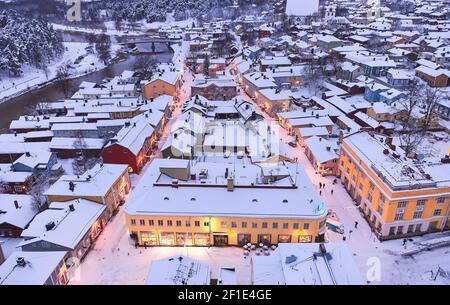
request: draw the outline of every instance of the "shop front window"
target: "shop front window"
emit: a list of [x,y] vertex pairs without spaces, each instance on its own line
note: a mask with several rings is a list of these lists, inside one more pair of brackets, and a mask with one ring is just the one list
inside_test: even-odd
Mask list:
[[278,236],[278,243],[290,243],[291,241],[291,235],[281,234],[279,235]]
[[141,240],[143,244],[151,246],[152,245],[156,245],[158,244],[158,240],[157,235],[153,232],[141,232]]
[[258,237],[258,243],[262,243],[266,245],[272,244],[271,243],[271,235],[269,234],[259,234]]
[[312,236],[310,235],[299,235],[298,240],[299,243],[311,243],[312,241]]
[[251,234],[238,234],[237,239],[238,237],[238,244],[242,246],[243,245],[245,245],[251,242]]
[[194,242],[193,237],[191,233],[176,233],[177,243],[177,245],[182,246],[190,246],[194,245]]
[[168,246],[172,246],[175,245],[175,238],[174,233],[170,232],[161,232],[160,235],[160,245]]
[[210,242],[210,239],[209,234],[205,233],[195,233],[194,236],[194,245],[199,246],[208,246]]

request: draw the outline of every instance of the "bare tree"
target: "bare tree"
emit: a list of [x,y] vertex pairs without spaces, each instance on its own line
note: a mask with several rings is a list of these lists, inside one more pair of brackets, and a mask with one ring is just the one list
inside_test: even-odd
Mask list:
[[62,91],[67,98],[69,96],[70,86],[70,82],[68,78],[70,74],[70,62],[66,62],[57,68],[56,77],[59,81],[60,86]]
[[44,193],[47,189],[49,187],[49,183],[48,182],[50,177],[49,173],[44,173],[39,176],[39,177],[35,179],[31,185],[29,190],[28,193],[31,197],[32,202],[33,206],[37,212],[41,211],[45,206],[46,204],[46,198],[44,194]]
[[156,59],[152,56],[147,54],[145,54],[137,57],[137,58],[133,65],[133,70],[134,70],[142,74],[142,78],[145,79],[151,79],[152,75],[153,75],[153,71],[157,63]]
[[423,121],[423,125],[422,127],[426,130],[427,130],[431,127],[433,119],[434,119],[435,111],[438,105],[442,98],[442,91],[438,88],[434,88],[427,85],[426,85],[422,93],[422,105],[425,113],[425,117]]
[[85,172],[88,168],[87,163],[87,158],[85,154],[85,151],[87,147],[86,143],[83,136],[81,132],[77,135],[77,139],[75,140],[73,145],[75,149],[79,151],[78,153],[78,157],[72,163],[75,175],[76,174],[81,174]]
[[320,86],[322,85],[325,79],[323,70],[321,66],[315,61],[313,60],[305,66],[303,78],[304,85],[312,92],[315,94],[318,94]]
[[400,107],[400,115],[397,121],[400,144],[407,155],[411,155],[420,144],[424,138],[426,130],[417,124],[417,119],[414,114],[419,108],[423,90],[425,85],[418,79],[414,79],[409,86],[407,90],[408,97],[399,101]]

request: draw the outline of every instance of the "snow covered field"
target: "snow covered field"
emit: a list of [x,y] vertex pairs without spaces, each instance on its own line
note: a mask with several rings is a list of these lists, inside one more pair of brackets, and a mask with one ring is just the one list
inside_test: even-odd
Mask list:
[[[65,51],[63,55],[58,59],[49,64],[46,71],[29,66],[24,66],[22,76],[18,77],[10,77],[6,74],[0,74],[0,103],[8,99],[26,92],[55,79],[58,67],[68,63],[73,67],[70,71],[71,76],[75,77],[90,73],[101,69],[105,67],[104,63],[99,60],[96,54],[87,54],[86,47],[90,46],[88,43],[74,42],[64,42]],[[111,54],[113,58],[121,46],[117,44],[111,44]],[[79,63],[74,64],[75,60],[81,56],[85,56]]]

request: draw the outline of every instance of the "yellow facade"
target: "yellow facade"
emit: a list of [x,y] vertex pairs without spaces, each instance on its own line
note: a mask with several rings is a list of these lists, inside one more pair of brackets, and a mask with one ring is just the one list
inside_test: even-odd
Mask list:
[[356,202],[361,203],[360,207],[369,223],[375,230],[378,236],[382,239],[394,238],[448,229],[449,225],[448,219],[450,199],[449,195],[450,187],[440,187],[404,190],[393,190],[375,173],[371,167],[364,163],[355,151],[344,141],[341,147],[338,176],[339,176],[352,197]]
[[107,218],[111,217],[114,212],[117,208],[124,200],[127,195],[131,189],[131,184],[128,171],[129,170],[125,170],[121,176],[113,183],[104,196],[93,196],[76,194],[76,192],[72,195],[65,194],[61,195],[55,194],[47,195],[47,202],[64,202],[80,198],[84,199],[101,204],[106,205],[108,210],[107,213]]
[[179,81],[178,81],[173,85],[162,80],[158,79],[156,79],[147,84],[142,87],[142,93],[144,98],[148,100],[152,98],[156,98],[160,96],[165,95],[175,96],[177,92]]
[[204,217],[200,216],[196,217],[176,216],[142,216],[126,215],[126,221],[130,234],[135,233],[140,245],[164,245],[169,246],[173,245],[182,246],[210,246],[241,245],[249,243],[277,244],[281,242],[290,242],[294,243],[303,242],[314,242],[319,234],[324,232],[325,224],[325,217],[311,220],[299,219],[255,218],[225,217]]

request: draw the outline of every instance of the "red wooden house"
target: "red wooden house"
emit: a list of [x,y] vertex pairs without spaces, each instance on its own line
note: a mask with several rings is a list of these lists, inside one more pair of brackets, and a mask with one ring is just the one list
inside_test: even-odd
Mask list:
[[139,173],[148,160],[148,157],[151,151],[153,143],[155,142],[156,138],[153,127],[145,120],[135,120],[126,124],[103,150],[102,153],[103,162],[115,164],[128,164],[131,172]]

